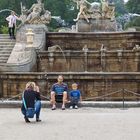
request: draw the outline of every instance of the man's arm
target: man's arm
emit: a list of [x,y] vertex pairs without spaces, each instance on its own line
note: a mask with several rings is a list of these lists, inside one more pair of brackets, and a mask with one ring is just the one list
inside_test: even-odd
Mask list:
[[64,91],[68,92],[68,85],[66,83],[65,86]]
[[10,17],[9,15],[6,19],[9,23],[10,20]]

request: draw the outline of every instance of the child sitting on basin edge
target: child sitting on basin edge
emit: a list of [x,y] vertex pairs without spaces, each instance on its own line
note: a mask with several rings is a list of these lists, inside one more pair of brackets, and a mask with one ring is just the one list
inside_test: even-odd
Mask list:
[[79,89],[78,91],[78,84],[77,83],[73,83],[72,85],[72,89],[69,94],[70,102],[70,109],[74,108],[77,109],[78,109],[78,105],[79,101],[82,101],[81,93]]

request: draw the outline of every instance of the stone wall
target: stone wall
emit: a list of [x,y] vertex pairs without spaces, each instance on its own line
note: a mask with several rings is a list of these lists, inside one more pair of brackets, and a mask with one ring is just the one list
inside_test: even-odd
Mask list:
[[[76,81],[79,85],[79,89],[83,92],[82,93],[83,100],[122,100],[123,98],[123,93],[124,93],[125,100],[139,100],[138,96],[135,95],[131,93],[132,91],[138,93],[140,93],[140,74],[135,72],[125,73],[126,72],[118,73],[101,73],[93,72],[87,73],[89,72],[77,73],[67,72],[59,73],[56,72],[52,73],[10,73],[0,74],[1,81],[0,82],[0,99],[1,97],[5,98],[9,98],[14,96],[20,93],[22,93],[25,88],[26,83],[29,81],[35,81],[39,86],[40,87],[41,95],[47,96],[49,100],[50,94],[50,89],[53,83],[56,82],[57,77],[60,73],[64,75],[65,82],[68,83],[69,91],[71,88],[71,84]],[[21,99],[21,96],[20,96],[15,99]],[[128,92],[122,92],[125,90],[130,91]],[[109,96],[105,97],[103,97],[107,95]]]
[[84,71],[93,72],[139,72],[140,70],[140,66],[139,68],[140,62],[140,52],[139,50],[135,51],[134,50],[128,51],[128,50],[110,51],[106,50],[105,52],[97,51],[86,51],[88,52],[80,51],[64,51],[64,57],[62,53],[63,52],[58,51],[54,52],[50,52],[46,51],[40,52],[40,54],[38,58],[38,64],[37,62],[38,71],[43,72],[86,72]]
[[90,50],[100,50],[100,49],[103,44],[105,48],[106,47],[107,50],[116,50],[120,49],[127,50],[132,50],[135,45],[138,44],[140,45],[140,32],[111,32],[109,33],[105,32],[102,32],[98,33],[47,33],[46,36],[46,51],[50,46],[59,45],[62,49],[63,50],[81,50],[86,46]]

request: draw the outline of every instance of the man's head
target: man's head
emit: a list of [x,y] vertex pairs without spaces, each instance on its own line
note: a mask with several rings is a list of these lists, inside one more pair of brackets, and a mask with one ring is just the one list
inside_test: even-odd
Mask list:
[[59,75],[57,79],[58,81],[58,83],[62,83],[64,78],[63,77],[62,75]]
[[11,11],[11,15],[15,15],[15,12],[13,11]]

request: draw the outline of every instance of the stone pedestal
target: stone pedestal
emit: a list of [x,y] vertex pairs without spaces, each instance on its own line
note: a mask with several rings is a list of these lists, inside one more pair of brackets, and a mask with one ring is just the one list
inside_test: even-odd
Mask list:
[[113,21],[112,21],[109,19],[92,19],[88,20],[90,21],[88,24],[86,20],[82,19],[80,19],[76,24],[76,28],[77,32],[108,32],[117,31],[117,25],[115,20]]

